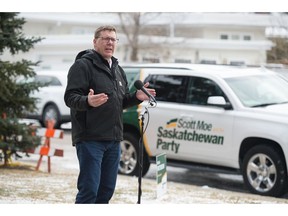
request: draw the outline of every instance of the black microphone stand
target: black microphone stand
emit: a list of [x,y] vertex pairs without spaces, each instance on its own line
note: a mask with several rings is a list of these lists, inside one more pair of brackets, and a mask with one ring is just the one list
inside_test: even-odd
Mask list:
[[143,160],[143,148],[144,142],[143,144],[144,132],[144,124],[145,114],[147,114],[147,109],[145,106],[145,111],[141,116],[141,136],[139,142],[139,150],[138,165],[139,169],[138,184],[138,199],[137,204],[140,204],[141,202],[141,198],[142,192],[141,188],[142,178]]

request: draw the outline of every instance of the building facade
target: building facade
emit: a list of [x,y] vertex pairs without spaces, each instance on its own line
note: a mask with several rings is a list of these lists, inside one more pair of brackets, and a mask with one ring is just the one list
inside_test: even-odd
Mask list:
[[[272,48],[273,44],[266,36],[266,28],[274,25],[273,20],[273,15],[269,13],[260,14],[254,13],[182,13],[145,13],[141,14],[141,30],[138,39],[138,62],[163,62],[229,64],[237,65],[241,64],[250,65],[261,65],[266,63],[266,52]],[[93,38],[95,29],[99,26],[105,24],[110,24],[116,26],[118,33],[119,41],[115,57],[117,57],[120,63],[126,63],[131,62],[131,42],[129,42],[121,27],[123,23],[132,33],[134,26],[120,20],[118,13],[71,13],[67,12],[63,13],[35,13],[20,13],[19,16],[25,18],[26,22],[23,31],[26,36],[39,36],[44,38],[41,42],[37,43],[34,48],[29,53],[25,53],[12,57],[7,54],[3,56],[9,60],[17,60],[17,58],[25,58],[35,61],[41,61],[40,67],[44,69],[59,69],[63,68],[67,69],[73,63],[78,52],[85,49],[93,48]]]

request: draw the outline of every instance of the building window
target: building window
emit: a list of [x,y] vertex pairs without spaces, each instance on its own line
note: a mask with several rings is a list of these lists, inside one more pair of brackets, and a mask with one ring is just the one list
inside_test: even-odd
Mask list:
[[216,61],[214,60],[202,60],[201,59],[200,64],[216,64]]
[[251,39],[251,36],[249,35],[244,35],[243,38],[243,40],[248,41],[252,40]]
[[241,40],[248,41],[252,40],[252,39],[251,35],[247,34],[236,34],[222,33],[224,34],[220,34],[220,39],[223,40]]
[[227,34],[223,35],[225,34],[221,34],[220,37],[221,40],[228,40],[228,35]]
[[240,36],[238,35],[231,35],[231,40],[240,40]]
[[175,59],[175,63],[192,63],[190,59]]
[[151,58],[143,57],[142,61],[146,63],[159,63],[160,62],[159,58]]
[[246,64],[245,63],[244,61],[230,61],[230,65],[238,66],[242,66]]

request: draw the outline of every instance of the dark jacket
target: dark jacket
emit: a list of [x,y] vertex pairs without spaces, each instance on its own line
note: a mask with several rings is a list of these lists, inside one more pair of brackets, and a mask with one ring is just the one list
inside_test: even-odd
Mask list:
[[[81,141],[121,141],[123,138],[123,126],[122,113],[125,108],[136,105],[142,102],[136,98],[136,93],[130,94],[128,87],[127,79],[123,69],[119,66],[116,58],[112,57],[112,67],[110,69],[107,61],[99,54],[94,50],[85,50],[78,54],[74,63],[69,69],[67,85],[64,97],[65,102],[71,111],[72,135],[72,143],[74,145]],[[96,108],[88,105],[88,95],[90,87],[94,90],[94,94],[105,93],[108,95],[108,101],[104,104]]]

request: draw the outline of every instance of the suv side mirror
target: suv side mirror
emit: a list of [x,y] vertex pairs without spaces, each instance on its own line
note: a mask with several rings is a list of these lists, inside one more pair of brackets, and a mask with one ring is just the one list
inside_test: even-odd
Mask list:
[[221,107],[222,107],[226,110],[228,110],[232,109],[232,104],[231,106],[230,102],[226,102],[223,96],[209,96],[207,100],[207,104],[210,105]]

